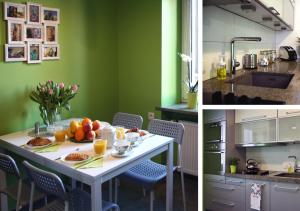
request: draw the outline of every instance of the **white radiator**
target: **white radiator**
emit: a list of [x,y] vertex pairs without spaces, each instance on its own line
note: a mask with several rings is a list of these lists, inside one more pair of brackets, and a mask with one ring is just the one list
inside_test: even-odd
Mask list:
[[185,131],[183,139],[182,150],[182,157],[183,163],[182,168],[185,173],[197,176],[198,174],[198,124],[193,122],[179,121],[179,122],[183,124],[185,128]]

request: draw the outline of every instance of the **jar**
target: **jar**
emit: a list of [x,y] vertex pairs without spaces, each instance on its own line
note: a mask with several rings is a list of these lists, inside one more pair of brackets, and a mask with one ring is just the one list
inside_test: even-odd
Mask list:
[[101,135],[101,139],[107,140],[107,148],[111,148],[113,146],[115,134],[116,129],[115,128],[111,126],[106,126],[108,127],[104,127],[101,131],[100,133]]

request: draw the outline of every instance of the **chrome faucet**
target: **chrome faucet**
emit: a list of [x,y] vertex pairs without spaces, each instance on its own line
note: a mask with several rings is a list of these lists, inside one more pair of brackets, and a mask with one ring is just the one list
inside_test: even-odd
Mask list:
[[237,68],[240,64],[240,63],[236,61],[234,51],[234,45],[236,41],[255,41],[259,42],[261,41],[261,37],[234,37],[231,41],[231,73],[232,79],[236,73],[236,66]]

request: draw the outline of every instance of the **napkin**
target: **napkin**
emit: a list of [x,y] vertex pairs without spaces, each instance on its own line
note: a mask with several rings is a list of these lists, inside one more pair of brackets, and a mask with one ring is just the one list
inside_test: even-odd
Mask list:
[[260,211],[261,209],[261,199],[262,189],[262,185],[258,184],[254,184],[256,183],[252,184],[251,185],[250,203],[250,208],[256,210]]
[[103,157],[96,157],[92,158],[92,159],[85,162],[79,163],[80,164],[75,164],[74,167],[76,169],[82,169],[95,168],[102,167],[103,165]]
[[60,146],[59,144],[52,144],[52,145],[42,148],[37,149],[33,149],[32,151],[37,153],[41,153],[54,152],[58,151]]

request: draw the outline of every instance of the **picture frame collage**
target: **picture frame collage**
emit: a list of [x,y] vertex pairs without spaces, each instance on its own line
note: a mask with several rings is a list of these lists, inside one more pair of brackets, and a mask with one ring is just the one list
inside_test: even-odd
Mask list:
[[58,41],[58,26],[60,23],[60,10],[57,8],[44,7],[40,4],[28,2],[24,4],[8,2],[4,2],[4,18],[7,22],[7,44],[5,44],[5,62],[26,61],[29,63],[40,63],[44,60],[56,60],[60,59],[60,47]]

